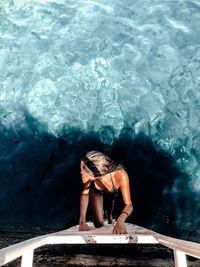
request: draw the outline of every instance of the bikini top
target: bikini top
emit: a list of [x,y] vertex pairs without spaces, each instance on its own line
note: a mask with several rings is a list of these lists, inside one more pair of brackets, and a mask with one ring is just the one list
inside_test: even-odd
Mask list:
[[118,192],[118,188],[115,188],[112,177],[111,173],[110,172],[110,176],[113,188],[112,186],[112,188],[109,192],[113,194],[116,194]]
[[111,190],[108,190],[105,183],[106,182],[103,182],[102,178],[97,179],[92,181],[89,181],[84,184],[84,189],[88,189],[92,188],[101,192],[103,191],[105,191],[98,188],[100,186],[96,183],[98,183],[98,181],[102,181],[101,182],[105,187],[107,189],[106,191],[109,193],[114,194],[118,193],[118,188],[115,187],[114,184],[112,177],[112,175],[110,172],[110,177],[112,184],[112,186]]

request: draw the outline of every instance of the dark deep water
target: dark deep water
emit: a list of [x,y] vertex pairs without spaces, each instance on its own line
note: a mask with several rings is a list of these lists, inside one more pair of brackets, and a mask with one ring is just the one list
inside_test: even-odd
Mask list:
[[[196,193],[191,190],[188,184],[189,179],[186,173],[181,172],[172,156],[164,151],[157,149],[150,136],[143,134],[134,135],[132,130],[127,126],[122,129],[118,138],[115,138],[115,130],[111,127],[102,127],[99,132],[91,131],[83,131],[77,128],[66,129],[65,133],[58,138],[46,132],[45,127],[24,110],[23,114],[25,124],[21,127],[15,127],[11,128],[1,127],[2,145],[6,144],[1,154],[1,163],[0,167],[1,177],[1,188],[0,225],[2,230],[10,227],[18,229],[20,227],[37,227],[50,230],[58,230],[78,223],[79,211],[79,198],[81,187],[80,160],[85,153],[90,150],[100,150],[124,165],[130,177],[132,199],[134,207],[134,211],[129,221],[168,235],[199,241],[199,227],[198,216],[199,212]],[[116,201],[115,216],[119,213],[122,207],[121,197],[119,196]]]

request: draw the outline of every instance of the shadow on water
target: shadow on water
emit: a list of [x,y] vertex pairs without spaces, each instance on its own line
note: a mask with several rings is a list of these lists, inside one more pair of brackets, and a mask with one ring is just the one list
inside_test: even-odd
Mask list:
[[[80,160],[85,153],[90,150],[98,150],[106,153],[118,162],[122,163],[129,174],[134,211],[129,221],[152,229],[159,232],[176,236],[182,236],[181,228],[176,219],[181,217],[181,210],[185,209],[192,195],[188,188],[188,177],[177,167],[174,159],[165,152],[156,150],[150,137],[143,134],[134,135],[131,128],[123,128],[118,138],[115,138],[115,131],[111,126],[104,127],[98,132],[81,130],[65,126],[59,138],[48,133],[47,125],[41,123],[31,116],[27,111],[23,109],[20,122],[10,123],[9,127],[1,124],[0,129],[1,148],[0,163],[1,190],[0,195],[0,227],[7,225],[13,225],[17,227],[20,225],[47,228],[53,230],[58,230],[78,223],[79,211],[79,197],[81,189]],[[122,204],[119,196],[115,210],[116,216],[121,211]],[[185,229],[190,233],[190,227]]]

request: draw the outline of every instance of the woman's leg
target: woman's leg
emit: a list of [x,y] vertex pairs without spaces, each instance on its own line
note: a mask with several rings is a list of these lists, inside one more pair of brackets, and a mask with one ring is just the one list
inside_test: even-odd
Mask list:
[[112,224],[113,220],[112,214],[114,206],[114,198],[113,194],[107,193],[105,193],[104,198],[104,210],[109,224]]
[[91,209],[92,216],[93,222],[95,227],[100,227],[104,225],[103,208],[103,193],[99,191],[92,188],[90,190],[89,197],[89,201]]

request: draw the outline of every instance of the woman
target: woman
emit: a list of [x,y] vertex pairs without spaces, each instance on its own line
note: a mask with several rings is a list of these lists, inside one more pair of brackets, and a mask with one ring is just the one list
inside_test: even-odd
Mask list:
[[100,152],[96,151],[92,151],[87,153],[85,157],[81,161],[81,170],[83,185],[83,190],[80,197],[80,210],[79,231],[87,231],[90,229],[86,222],[86,215],[89,202],[90,202],[94,226],[99,227],[103,226],[104,222],[103,207],[103,200],[105,195],[108,203],[106,213],[108,219],[108,223],[112,223],[112,212],[115,198],[118,190],[120,189],[123,199],[124,203],[124,207],[113,229],[113,234],[123,234],[127,233],[125,223],[125,221],[130,214],[131,214],[133,209],[131,200],[129,182],[129,178],[126,172],[122,166],[117,164],[107,156]]

